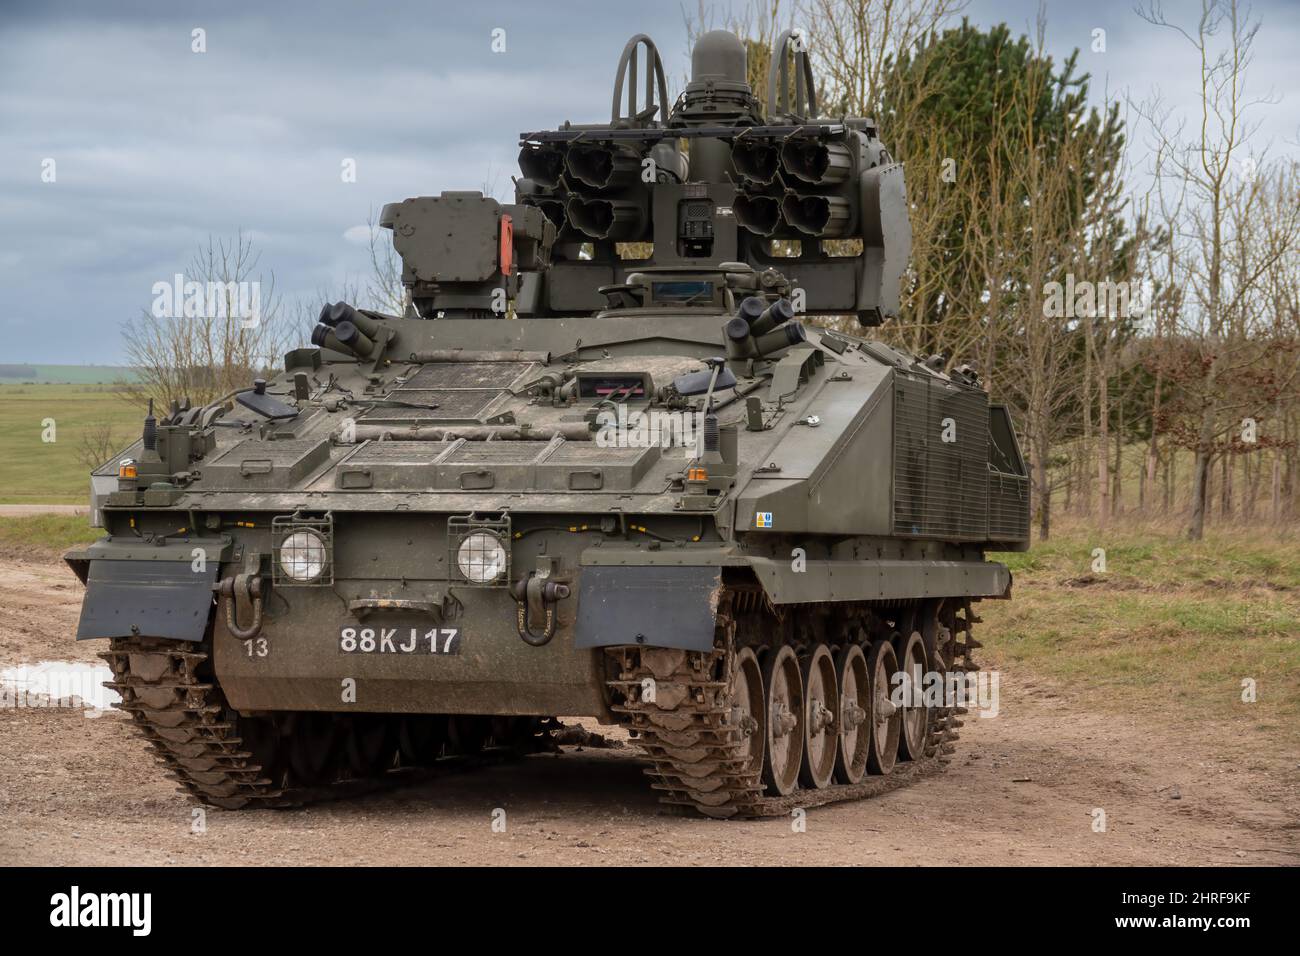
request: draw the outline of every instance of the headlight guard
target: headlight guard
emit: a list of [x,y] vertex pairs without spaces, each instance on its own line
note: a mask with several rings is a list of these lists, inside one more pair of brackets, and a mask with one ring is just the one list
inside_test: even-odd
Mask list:
[[312,518],[296,513],[290,516],[278,516],[272,519],[273,558],[272,563],[272,583],[283,587],[306,586],[327,586],[333,584],[334,576],[332,515]]
[[448,519],[448,572],[450,580],[464,586],[477,587],[504,587],[509,585],[512,547],[511,524],[508,512],[495,516],[481,517],[475,513],[453,516]]

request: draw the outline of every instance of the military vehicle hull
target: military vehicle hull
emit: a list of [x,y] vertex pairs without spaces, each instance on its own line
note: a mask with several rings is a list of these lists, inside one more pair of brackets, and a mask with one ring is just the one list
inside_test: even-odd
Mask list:
[[[112,535],[68,559],[89,582],[82,638],[113,637],[119,687],[150,732],[190,733],[165,725],[182,713],[218,726],[270,722],[263,734],[332,753],[334,776],[355,781],[360,763],[346,760],[357,714],[385,726],[373,732],[394,757],[405,719],[424,715],[477,728],[461,734],[492,741],[491,718],[536,718],[496,726],[511,745],[540,746],[542,718],[564,715],[627,723],[657,758],[661,782],[678,772],[694,786],[666,789],[672,800],[718,813],[763,811],[762,787],[743,780],[724,806],[701,802],[701,782],[674,764],[682,752],[700,757],[700,735],[729,737],[707,722],[732,707],[735,677],[781,649],[825,646],[834,661],[858,646],[863,665],[882,641],[900,657],[914,631],[945,667],[965,667],[971,600],[1007,595],[1011,578],[1003,565],[983,560],[988,524],[964,529],[971,542],[895,535],[902,521],[919,535],[955,535],[964,518],[960,496],[926,495],[915,483],[915,449],[895,438],[915,381],[939,383],[947,403],[964,399],[988,419],[982,392],[953,385],[894,351],[850,340],[842,352],[818,351],[823,333],[813,330],[777,420],[743,428],[735,403],[735,450],[725,495],[691,495],[672,487],[697,454],[696,447],[635,446],[562,438],[582,404],[535,409],[510,388],[555,362],[498,361],[388,364],[379,379],[437,386],[439,372],[459,383],[472,364],[479,407],[561,436],[465,441],[440,409],[320,404],[268,440],[220,435],[196,479],[153,508],[136,492],[113,491],[100,505]],[[608,375],[689,369],[720,348],[717,316],[644,323],[615,318],[525,323],[389,321],[395,339],[416,354],[476,338],[476,356],[514,348],[543,357],[571,347],[562,365],[571,374],[594,365]],[[258,632],[248,634],[251,609],[232,596],[211,597],[212,584],[277,562],[286,536],[305,526],[326,531],[325,573],[317,584],[281,580],[265,593]],[[491,586],[471,586],[453,567],[459,540],[477,527],[490,527],[508,546],[510,571]],[[539,647],[521,639],[521,602],[507,585],[540,573],[569,587],[554,605],[554,634]],[[190,587],[157,591],[125,608],[106,570],[127,581],[153,578],[160,567]],[[372,371],[340,356],[311,371],[356,395],[372,382]],[[277,803],[332,775],[294,773],[287,767],[250,800]],[[180,618],[191,604],[203,608],[169,644],[150,636],[149,617]],[[132,702],[142,684],[129,662],[149,660],[168,685]],[[806,788],[808,801],[858,795],[866,783]],[[969,512],[986,518],[1005,490],[985,487]],[[927,735],[950,733],[951,715],[930,714]],[[199,796],[242,801],[204,788],[230,789],[230,781],[194,785]],[[439,439],[407,440],[411,429],[448,429]],[[824,528],[822,496],[844,503]],[[263,768],[237,747],[224,763]],[[760,410],[778,383],[756,378]],[[639,699],[647,679],[659,688],[659,705]],[[205,695],[190,714],[191,686],[203,686]],[[309,723],[312,714],[339,714],[337,722]],[[295,366],[267,391],[286,390]],[[194,572],[196,547],[211,573]],[[457,389],[406,389],[426,397]],[[725,702],[702,706],[710,693],[723,693]],[[462,406],[448,399],[446,415],[462,415]]]

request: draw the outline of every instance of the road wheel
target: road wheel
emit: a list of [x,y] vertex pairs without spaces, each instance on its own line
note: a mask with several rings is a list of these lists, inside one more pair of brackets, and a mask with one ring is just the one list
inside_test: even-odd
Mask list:
[[861,646],[855,642],[848,642],[838,656],[836,667],[840,717],[837,738],[835,777],[840,783],[851,784],[860,782],[866,773],[872,725],[870,718],[871,697],[867,661]]
[[396,749],[390,719],[387,715],[362,714],[353,716],[349,723],[345,746],[349,766],[354,775],[363,778],[379,775],[392,768]]
[[459,755],[473,755],[479,753],[483,748],[489,735],[490,727],[490,718],[476,715],[452,715],[449,719],[448,746],[449,752]]
[[746,761],[743,768],[747,772],[759,772],[763,764],[766,730],[763,674],[757,658],[752,648],[743,648],[737,653],[731,695],[731,725],[739,728]]
[[819,789],[829,786],[834,774],[838,737],[838,716],[839,704],[838,685],[833,658],[827,645],[819,642],[803,663],[801,674],[804,686],[804,740],[800,779],[804,786]]
[[763,685],[766,691],[765,757],[762,777],[771,792],[779,796],[787,795],[796,789],[801,763],[804,738],[803,726],[804,698],[799,663],[792,648],[784,645],[769,654],[764,668]]
[[285,743],[289,752],[289,767],[298,783],[308,786],[318,786],[333,782],[339,739],[339,722],[336,714],[321,712],[302,712],[293,714],[285,726]]
[[411,714],[402,716],[399,721],[398,730],[398,742],[400,757],[403,766],[413,767],[430,765],[440,757],[447,737],[448,717],[444,715]]
[[903,686],[909,690],[902,712],[902,729],[899,755],[902,760],[918,760],[922,758],[929,728],[929,711],[922,699],[925,678],[928,671],[928,658],[923,637],[919,632],[913,631],[903,643],[903,648],[900,654],[899,669],[907,674]]
[[871,688],[871,705],[869,709],[872,731],[870,735],[868,755],[868,768],[872,774],[887,774],[891,772],[897,758],[901,730],[902,712],[890,701],[891,681],[892,675],[898,670],[897,657],[891,645],[887,641],[879,640],[872,645],[868,660]]

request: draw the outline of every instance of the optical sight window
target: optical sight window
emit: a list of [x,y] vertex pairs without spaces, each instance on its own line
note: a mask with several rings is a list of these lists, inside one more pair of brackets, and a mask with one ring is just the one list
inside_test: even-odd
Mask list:
[[677,281],[651,282],[651,299],[657,303],[674,305],[712,301],[714,293],[714,282],[706,280],[677,280]]

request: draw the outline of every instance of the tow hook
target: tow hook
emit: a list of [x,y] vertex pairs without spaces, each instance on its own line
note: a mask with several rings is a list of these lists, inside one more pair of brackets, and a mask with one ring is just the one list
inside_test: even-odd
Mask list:
[[[247,640],[257,636],[262,629],[263,617],[262,577],[246,573],[240,573],[222,580],[216,584],[215,588],[224,600],[226,625],[230,633],[239,640]],[[251,604],[253,620],[247,628],[239,626],[238,621],[242,608]]]
[[[557,624],[556,603],[570,596],[571,590],[568,584],[530,573],[512,584],[509,591],[517,604],[517,631],[521,639],[531,646],[539,647],[548,643],[554,636]],[[534,633],[533,622],[539,615],[545,620],[541,634]]]

